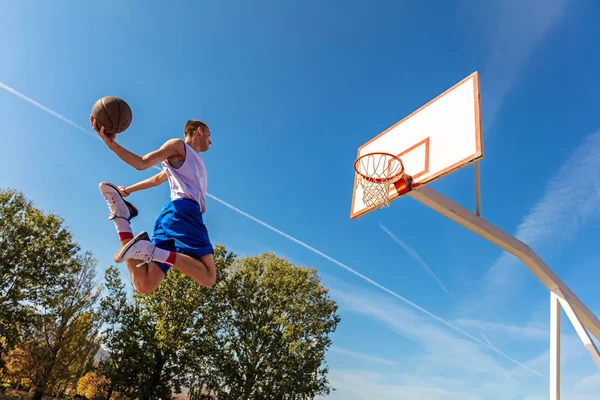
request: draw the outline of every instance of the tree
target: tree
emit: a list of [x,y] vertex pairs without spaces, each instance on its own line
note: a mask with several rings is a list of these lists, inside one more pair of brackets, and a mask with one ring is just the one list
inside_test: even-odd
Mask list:
[[[172,393],[179,393],[183,387],[189,385],[188,367],[191,363],[185,352],[185,345],[196,337],[202,337],[202,316],[206,306],[210,302],[211,290],[200,286],[194,281],[174,269],[169,272],[157,290],[151,294],[142,295],[136,292],[130,301],[117,269],[110,267],[105,274],[107,294],[102,301],[102,318],[106,328],[102,333],[104,346],[110,355],[99,363],[98,372],[104,376],[110,384],[111,389],[131,398],[152,399],[170,399]],[[223,248],[217,246],[217,254],[223,253],[223,257],[217,256],[218,264],[227,258]]]
[[212,292],[212,298],[203,315],[197,322],[204,331],[204,335],[193,335],[185,347],[190,358],[197,361],[194,370],[199,385],[204,384],[221,399],[261,399],[274,398],[287,399],[312,398],[316,395],[329,394],[331,389],[327,379],[328,369],[324,364],[325,353],[331,344],[330,334],[334,332],[340,320],[336,313],[338,305],[328,297],[328,290],[322,286],[314,269],[301,268],[269,252],[257,256],[245,257],[237,260],[228,268],[221,272],[221,278]]
[[85,255],[74,257],[63,267],[53,286],[49,286],[40,295],[33,321],[32,335],[21,341],[8,357],[10,365],[20,365],[19,374],[25,376],[35,388],[33,400],[39,400],[48,392],[57,392],[64,388],[78,376],[98,349],[97,330],[97,321],[93,308],[99,295],[99,287],[94,291],[95,262],[87,252]]
[[99,361],[97,369],[98,374],[104,378],[103,384],[106,391],[106,399],[110,399],[113,392],[119,391],[127,398],[136,398],[139,391],[140,382],[151,364],[145,349],[152,344],[153,340],[139,312],[139,308],[133,301],[129,301],[125,288],[118,271],[115,267],[109,267],[105,273],[105,287],[107,292],[101,301],[101,320],[106,328],[101,332],[103,348],[109,353],[107,357]]
[[88,399],[95,399],[110,400],[116,393],[109,389],[111,386],[105,377],[100,375],[96,371],[91,371],[79,379],[77,383],[77,394],[85,397]]
[[71,235],[62,225],[63,220],[54,214],[47,214],[38,209],[21,193],[14,190],[0,190],[0,339],[0,358],[21,339],[31,325],[35,313],[32,305],[39,302],[46,288],[54,286],[64,267],[79,250],[78,245],[73,242]]
[[188,386],[194,398],[208,398],[209,392],[223,399],[289,399],[306,398],[330,392],[324,357],[331,342],[329,335],[335,330],[340,319],[336,314],[337,306],[328,296],[328,290],[321,285],[315,270],[299,267],[268,253],[240,259],[222,246],[215,246],[215,260],[217,271],[217,282],[212,288],[203,288],[175,269],[171,270],[154,293],[143,295],[136,293],[129,299],[117,269],[110,267],[106,273],[107,293],[101,304],[104,325],[103,344],[110,356],[100,362],[97,371],[109,386],[108,397],[113,390],[128,398],[151,399],[166,399]]
[[168,383],[168,392],[164,391],[165,399],[172,393],[180,393],[183,386],[189,384],[187,372],[187,357],[185,353],[185,345],[196,337],[201,337],[203,333],[202,324],[202,316],[204,309],[210,297],[210,290],[202,287],[185,275],[174,269],[168,275],[157,290],[149,295],[139,297],[142,315],[151,321],[153,336],[155,347],[152,353],[152,362],[144,388],[143,398],[157,392],[162,383]]

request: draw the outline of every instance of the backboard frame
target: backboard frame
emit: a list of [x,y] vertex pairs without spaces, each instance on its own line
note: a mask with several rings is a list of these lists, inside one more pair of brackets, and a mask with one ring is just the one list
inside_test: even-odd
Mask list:
[[[457,89],[472,81],[473,99],[473,107],[475,143],[475,151],[464,158],[447,167],[428,176],[422,180],[418,178],[429,173],[430,163],[430,136],[425,137],[410,147],[402,150],[398,153],[385,148],[380,149],[380,151],[385,151],[401,157],[418,147],[424,147],[424,162],[422,170],[410,174],[413,180],[413,189],[419,186],[428,184],[479,161],[484,157],[483,138],[483,132],[481,120],[481,100],[479,74],[475,71],[451,87],[371,139],[359,147],[357,153],[357,158],[361,156],[364,148],[368,146],[397,127],[410,119]],[[355,208],[357,199],[358,176],[355,172],[350,215],[350,219],[356,219],[365,215],[375,210],[375,207],[370,208],[366,207],[355,212]],[[388,197],[389,201],[393,201],[406,194],[407,190],[398,191],[394,185],[390,185]]]

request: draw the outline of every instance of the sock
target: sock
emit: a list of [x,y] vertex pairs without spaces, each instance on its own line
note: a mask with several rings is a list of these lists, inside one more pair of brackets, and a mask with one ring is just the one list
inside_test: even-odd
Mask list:
[[117,217],[113,220],[115,224],[116,229],[119,236],[119,240],[121,240],[132,239],[134,236],[131,229],[130,223],[126,219]]
[[154,251],[153,260],[156,261],[160,262],[173,266],[175,263],[177,253],[156,247]]

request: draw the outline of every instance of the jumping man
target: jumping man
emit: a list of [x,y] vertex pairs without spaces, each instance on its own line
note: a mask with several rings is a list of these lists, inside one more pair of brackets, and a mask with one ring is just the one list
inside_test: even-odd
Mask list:
[[[207,187],[207,172],[199,152],[207,151],[211,145],[210,130],[207,125],[198,120],[189,120],[184,126],[184,139],[169,139],[158,149],[143,156],[138,156],[119,145],[115,140],[115,135],[105,135],[103,126],[99,130],[92,116],[90,121],[95,130],[110,149],[123,161],[138,170],[145,170],[160,163],[163,170],[154,176],[127,187],[119,186],[104,182],[99,184],[100,191],[106,200],[109,208],[109,219],[114,222],[122,248],[114,255],[114,261],[118,263],[125,262],[131,275],[134,286],[139,293],[150,293],[158,287],[172,266],[194,280],[201,286],[210,287],[215,283],[216,275],[213,249],[202,215],[206,211],[205,198]],[[134,192],[157,186],[167,181],[169,182],[171,200],[163,207],[156,220],[152,240],[144,230],[134,237],[130,224],[131,219],[138,215],[138,209],[124,198]]]

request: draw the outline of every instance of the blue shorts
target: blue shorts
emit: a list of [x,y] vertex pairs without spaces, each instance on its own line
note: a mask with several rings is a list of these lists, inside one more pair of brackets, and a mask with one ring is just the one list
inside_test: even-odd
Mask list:
[[[152,243],[157,247],[162,249],[179,253],[185,254],[194,258],[199,258],[203,256],[215,252],[210,241],[207,229],[203,222],[202,214],[198,203],[189,199],[177,199],[165,204],[155,222]],[[166,275],[171,266],[163,263],[156,262],[164,273]]]

